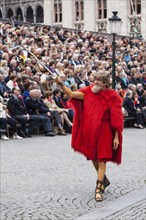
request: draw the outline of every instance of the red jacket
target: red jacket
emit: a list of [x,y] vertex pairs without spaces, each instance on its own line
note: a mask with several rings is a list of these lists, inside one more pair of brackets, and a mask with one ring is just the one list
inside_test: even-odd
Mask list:
[[[75,113],[74,118],[72,133],[72,146],[74,150],[79,152],[85,155],[89,159],[94,160],[95,151],[97,143],[103,116],[106,110],[108,110],[110,114],[110,126],[112,127],[113,131],[116,130],[118,131],[120,142],[118,149],[114,153],[112,161],[118,164],[122,163],[121,162],[122,146],[122,136],[123,124],[122,103],[121,99],[117,92],[111,89],[104,90],[94,94],[91,90],[92,85],[78,90],[84,93],[84,99],[82,100],[75,99],[73,98],[69,101],[72,105]],[[105,134],[103,138],[106,138],[106,134]]]

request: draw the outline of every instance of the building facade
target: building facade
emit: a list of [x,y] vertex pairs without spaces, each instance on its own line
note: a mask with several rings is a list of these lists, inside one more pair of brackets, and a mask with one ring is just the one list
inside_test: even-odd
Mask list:
[[0,5],[0,18],[2,18],[6,19],[6,18],[15,20],[28,22],[39,23],[43,23],[44,21],[44,15],[43,11],[44,9],[43,0],[35,1],[37,0],[1,0]]
[[118,11],[118,15],[123,21],[121,33],[122,35],[138,37],[141,36],[146,39],[146,0],[42,0],[38,1],[34,0],[1,0],[0,7],[0,17],[5,18],[12,18],[18,20],[27,21],[37,23],[42,23],[53,26],[61,26],[67,28],[74,29],[87,30],[104,33],[109,33],[109,27],[108,20],[112,15],[112,11]]

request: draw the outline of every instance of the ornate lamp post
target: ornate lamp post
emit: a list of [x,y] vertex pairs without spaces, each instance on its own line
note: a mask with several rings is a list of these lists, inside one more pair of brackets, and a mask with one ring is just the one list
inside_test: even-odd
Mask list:
[[107,20],[109,20],[109,24],[110,32],[111,33],[113,34],[112,49],[112,87],[114,90],[116,85],[115,76],[115,54],[116,44],[115,40],[116,34],[120,33],[121,29],[122,22],[121,21],[121,20],[117,15],[118,12],[116,11],[111,12],[113,13],[113,16],[112,17]]

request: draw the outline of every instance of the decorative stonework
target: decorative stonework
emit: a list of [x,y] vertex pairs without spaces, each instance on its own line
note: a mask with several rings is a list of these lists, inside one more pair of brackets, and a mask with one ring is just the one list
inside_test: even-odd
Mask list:
[[136,16],[129,17],[130,23],[130,35],[133,37],[137,37],[141,35],[141,18],[142,17],[138,16],[134,15]]
[[74,28],[78,30],[83,30],[84,28],[84,22],[74,22]]
[[107,20],[99,20],[97,21],[96,22],[97,26],[97,30],[98,32],[102,32],[106,33],[107,31]]

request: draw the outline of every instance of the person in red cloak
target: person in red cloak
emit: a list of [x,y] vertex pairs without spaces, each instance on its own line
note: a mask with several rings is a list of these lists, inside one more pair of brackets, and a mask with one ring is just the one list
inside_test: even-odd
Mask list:
[[86,156],[87,160],[92,160],[94,166],[97,171],[97,181],[95,193],[95,197],[96,201],[102,201],[103,199],[102,192],[103,194],[104,190],[110,183],[108,179],[105,174],[106,170],[106,162],[110,161],[119,164],[121,163],[122,149],[122,141],[123,121],[122,106],[122,102],[121,98],[118,93],[109,87],[110,83],[110,74],[106,71],[98,71],[94,76],[94,84],[87,87],[82,88],[77,91],[72,91],[67,87],[63,83],[59,77],[57,77],[56,82],[60,85],[62,90],[71,98],[69,102],[72,106],[74,110],[74,118],[72,130],[72,141],[71,143],[74,150],[79,152]]

